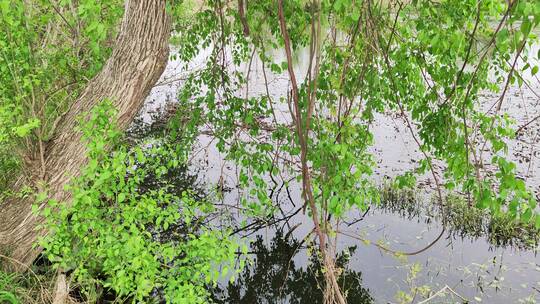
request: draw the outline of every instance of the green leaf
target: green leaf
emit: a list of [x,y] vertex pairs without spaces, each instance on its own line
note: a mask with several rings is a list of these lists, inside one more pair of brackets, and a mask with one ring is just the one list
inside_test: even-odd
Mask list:
[[531,220],[532,214],[532,210],[529,208],[528,207],[524,213],[523,213],[521,217],[524,222],[529,222],[530,218]]
[[534,66],[531,71],[532,76],[536,75],[538,73],[539,69],[539,68],[538,66]]
[[15,295],[7,291],[0,291],[0,302],[5,303],[14,304],[18,304],[20,303],[15,296]]

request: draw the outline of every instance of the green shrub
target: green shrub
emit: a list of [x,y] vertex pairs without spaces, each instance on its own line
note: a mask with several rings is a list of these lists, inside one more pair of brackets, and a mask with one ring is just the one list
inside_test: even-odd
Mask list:
[[109,102],[105,102],[92,111],[90,118],[81,128],[87,145],[89,162],[78,179],[71,184],[72,202],[70,206],[52,200],[42,213],[48,219],[47,228],[52,232],[41,243],[48,258],[65,271],[71,272],[74,279],[80,283],[87,295],[93,290],[110,289],[119,299],[136,302],[144,301],[151,297],[162,297],[169,303],[204,303],[208,296],[207,285],[216,283],[220,275],[227,275],[228,269],[232,269],[238,246],[228,235],[230,231],[211,228],[200,224],[213,209],[210,203],[198,200],[188,190],[177,196],[167,185],[162,185],[157,189],[146,189],[141,185],[147,175],[153,174],[158,180],[166,175],[168,171],[184,164],[188,143],[181,140],[173,144],[156,140],[130,148],[120,144],[121,134],[114,128],[115,112]]

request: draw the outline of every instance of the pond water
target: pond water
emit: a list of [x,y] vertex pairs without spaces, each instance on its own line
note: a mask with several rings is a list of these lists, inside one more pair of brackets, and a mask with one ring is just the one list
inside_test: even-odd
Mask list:
[[[422,207],[429,199],[432,181],[428,175],[420,179],[420,188],[413,204],[390,200],[364,214],[353,212],[347,215],[347,222],[341,225],[336,251],[341,255],[340,264],[345,270],[341,283],[348,292],[350,303],[398,303],[396,297],[400,292],[413,294],[412,304],[424,299],[419,295],[414,296],[414,290],[429,289],[433,293],[441,291],[430,303],[459,303],[466,299],[473,303],[540,303],[540,258],[537,254],[538,243],[527,239],[525,245],[520,243],[498,244],[495,237],[489,235],[490,227],[476,231],[470,231],[467,226],[458,223],[442,232],[442,237],[438,238],[443,228],[438,214]],[[283,180],[276,180],[275,188],[269,190],[273,200],[282,208],[275,217],[276,224],[244,230],[237,234],[253,241],[250,249],[253,265],[247,268],[235,282],[230,284],[223,283],[214,291],[215,300],[220,303],[320,303],[323,296],[317,287],[321,280],[316,263],[311,257],[307,237],[312,229],[311,220],[299,210],[300,200],[299,185],[292,182],[286,187]],[[420,154],[402,119],[390,113],[377,115],[372,130],[376,140],[372,151],[379,162],[374,177],[379,183],[413,168]],[[229,214],[233,224],[240,228],[240,219],[237,214],[238,191],[235,165],[226,161],[209,136],[201,135],[194,149],[194,157],[190,170],[197,176],[191,180],[213,187],[220,182],[226,190],[221,200],[224,212]],[[540,152],[539,147],[540,119],[528,125],[518,137],[508,143],[511,157],[518,165],[518,173],[537,194],[540,183]],[[204,53],[187,65],[171,60],[161,81],[152,92],[145,105],[141,117],[143,123],[152,123],[152,114],[169,102],[173,102],[186,72],[200,67],[205,57]],[[524,125],[540,113],[540,81],[535,77],[525,75],[530,82],[527,88],[511,87],[502,107],[517,121],[517,126]],[[263,88],[260,64],[252,64],[250,96],[260,94]],[[280,96],[287,87],[287,78],[282,75],[271,75],[270,93]],[[404,252],[413,252],[435,241],[434,245],[419,254],[401,257],[389,253],[374,244]],[[306,69],[306,56],[300,54],[296,68],[299,74]],[[486,108],[498,98],[486,93],[483,97]],[[286,109],[277,105],[279,114],[285,121],[289,116]],[[531,53],[536,54],[540,44],[531,47]],[[290,216],[289,220],[278,220]]]

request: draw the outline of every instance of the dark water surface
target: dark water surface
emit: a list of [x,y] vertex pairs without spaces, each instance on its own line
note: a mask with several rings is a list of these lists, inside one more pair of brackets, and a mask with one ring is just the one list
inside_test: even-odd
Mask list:
[[[472,230],[470,225],[457,221],[449,223],[441,238],[432,246],[424,252],[410,256],[397,256],[382,249],[374,244],[397,251],[414,252],[425,247],[440,236],[442,226],[436,214],[429,214],[422,208],[411,207],[407,210],[408,205],[397,201],[371,210],[365,214],[350,212],[348,222],[360,221],[350,225],[345,223],[340,226],[340,230],[348,235],[338,235],[337,250],[342,257],[342,266],[346,269],[345,280],[353,285],[344,285],[345,289],[350,288],[361,301],[350,299],[350,303],[400,303],[395,299],[399,292],[412,293],[420,287],[435,292],[448,286],[453,291],[472,302],[495,303],[536,303],[540,298],[540,258],[537,254],[538,242],[523,232],[524,239],[499,237],[490,234],[489,227]],[[227,287],[230,303],[320,303],[322,298],[320,291],[313,291],[317,281],[312,258],[306,246],[312,238],[306,238],[312,227],[309,217],[299,213],[288,221],[243,234],[255,242],[251,247],[255,264],[234,284]],[[438,298],[429,303],[461,303],[458,296],[451,296],[451,292],[445,292],[446,298]],[[290,290],[309,290],[318,297],[308,301],[301,300],[306,296]],[[286,202],[288,198],[280,202],[285,214],[294,213],[295,208]],[[301,299],[292,298],[290,293],[299,294]],[[417,303],[422,297],[418,295],[412,303]],[[293,267],[287,271],[282,269],[288,267]],[[284,284],[288,289],[283,292]]]

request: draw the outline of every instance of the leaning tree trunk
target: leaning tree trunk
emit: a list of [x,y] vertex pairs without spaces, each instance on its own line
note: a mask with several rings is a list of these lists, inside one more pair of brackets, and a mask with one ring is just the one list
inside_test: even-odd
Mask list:
[[[166,0],[126,0],[125,11],[113,52],[101,72],[92,79],[79,98],[75,101],[58,126],[52,139],[46,147],[45,162],[46,175],[45,184],[51,199],[66,203],[70,202],[70,193],[63,188],[73,177],[78,175],[87,161],[84,145],[81,141],[81,133],[76,131],[78,117],[106,98],[110,99],[118,111],[118,127],[125,130],[141,107],[148,94],[161,75],[165,67],[169,53],[170,19],[166,12]],[[8,256],[24,265],[32,263],[41,250],[32,246],[38,238],[47,232],[35,228],[43,222],[43,218],[34,216],[32,212],[33,197],[22,199],[11,198],[0,204],[0,253]],[[19,189],[28,182],[29,178],[21,177],[14,187]]]

